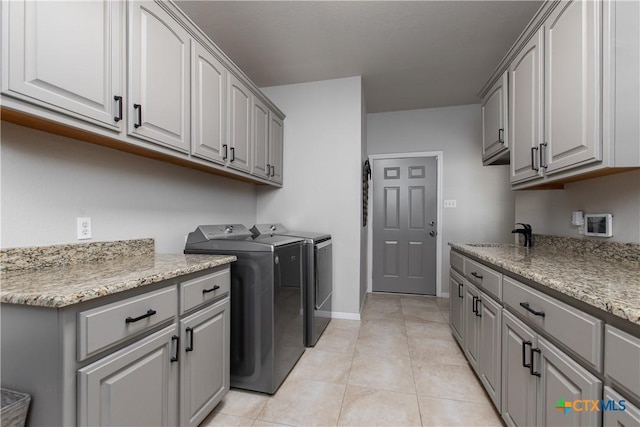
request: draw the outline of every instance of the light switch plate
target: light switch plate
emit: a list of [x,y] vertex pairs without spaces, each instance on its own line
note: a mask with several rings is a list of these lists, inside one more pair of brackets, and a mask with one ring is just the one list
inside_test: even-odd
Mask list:
[[453,199],[448,199],[450,200],[444,200],[444,208],[456,208],[457,206],[457,200]]

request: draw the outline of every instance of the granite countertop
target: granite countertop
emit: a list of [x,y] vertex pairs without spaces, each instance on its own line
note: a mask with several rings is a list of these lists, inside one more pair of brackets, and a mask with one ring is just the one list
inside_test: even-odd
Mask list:
[[590,253],[585,253],[580,250],[575,250],[565,245],[540,245],[527,249],[520,246],[505,244],[465,244],[449,243],[451,247],[464,254],[471,255],[481,260],[574,298],[609,313],[636,324],[640,324],[640,262],[637,258],[638,246],[629,246],[630,251],[611,254],[607,257],[597,249]]
[[[58,308],[116,293],[230,263],[236,260],[236,256],[212,255],[154,254],[152,250],[146,250],[129,253],[125,251],[114,257],[105,257],[101,251],[99,259],[90,260],[86,258],[81,262],[71,262],[78,259],[78,250],[73,250],[74,258],[68,259],[53,256],[49,256],[49,265],[32,268],[11,269],[5,267],[0,276],[0,302],[6,303]],[[16,255],[15,251],[3,251],[3,257],[8,252],[14,257],[9,264],[14,265],[13,261],[25,259]],[[91,250],[95,253],[95,246],[84,245],[85,253]],[[33,248],[22,250],[24,254],[32,254],[37,251]],[[69,254],[69,247],[76,248],[83,245],[67,245],[63,250]],[[52,246],[38,250],[50,254]],[[133,241],[132,247],[139,249],[139,241]],[[57,254],[62,251],[52,251]],[[50,262],[54,257],[56,262]]]

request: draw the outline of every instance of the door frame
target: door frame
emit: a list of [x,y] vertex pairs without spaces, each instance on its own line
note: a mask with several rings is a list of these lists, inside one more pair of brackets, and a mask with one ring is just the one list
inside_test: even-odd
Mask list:
[[[437,172],[437,217],[436,221],[437,225],[436,230],[437,234],[436,239],[436,296],[439,297],[449,295],[442,287],[442,206],[443,202],[442,195],[443,181],[442,183],[443,171],[443,151],[430,151],[428,152],[392,153],[386,154],[373,154],[368,156],[372,169],[374,165],[374,160],[406,158],[431,157],[436,158]],[[372,293],[373,269],[373,208],[368,209],[368,222],[367,253],[367,292]],[[371,207],[373,204],[374,185],[372,177],[368,195]]]

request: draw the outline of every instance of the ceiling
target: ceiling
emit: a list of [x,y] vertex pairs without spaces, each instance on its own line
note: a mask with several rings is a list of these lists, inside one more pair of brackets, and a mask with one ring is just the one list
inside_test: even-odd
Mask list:
[[362,75],[368,113],[439,107],[478,103],[477,93],[543,2],[535,1],[182,1],[176,4],[260,87],[283,85]]

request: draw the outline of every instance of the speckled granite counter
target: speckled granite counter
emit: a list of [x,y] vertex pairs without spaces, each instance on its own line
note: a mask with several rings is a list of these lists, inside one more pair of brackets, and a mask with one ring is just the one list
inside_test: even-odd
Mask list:
[[[449,243],[453,249],[499,267],[506,271],[530,280],[621,318],[640,325],[640,262],[635,254],[640,253],[640,245],[630,245],[624,256],[617,255],[611,258],[603,258],[602,251],[598,257],[591,253],[584,253],[579,247],[575,250],[566,244],[560,245],[547,241],[528,250],[520,246],[503,244],[492,244],[482,245]],[[617,252],[620,248],[614,245]]]
[[[4,268],[0,276],[0,302],[58,308],[131,289],[226,264],[236,260],[236,256],[208,255],[157,254],[147,250],[150,243],[153,249],[153,239],[118,242],[118,257],[104,251],[105,242],[85,245],[59,245],[55,247],[3,250],[3,260],[12,260],[6,264],[15,266],[15,261],[24,266],[22,269]],[[36,263],[38,268],[27,268],[34,263],[24,263],[25,257],[18,256],[20,251],[32,257],[37,253],[46,253],[50,263]],[[57,247],[67,254],[75,254],[70,257],[58,256],[60,252],[53,249]],[[84,253],[82,263],[75,262],[78,253]],[[86,253],[94,253],[93,257],[86,258]],[[8,251],[12,257],[5,256]],[[95,250],[101,247],[103,251]]]

